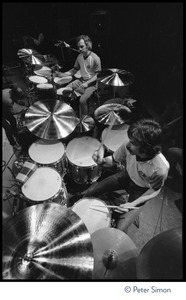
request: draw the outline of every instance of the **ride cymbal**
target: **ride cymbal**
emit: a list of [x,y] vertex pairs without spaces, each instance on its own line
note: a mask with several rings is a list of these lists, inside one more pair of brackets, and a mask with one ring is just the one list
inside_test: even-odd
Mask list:
[[114,118],[115,118],[114,126],[115,125],[120,125],[129,120],[131,111],[129,108],[123,105],[116,103],[108,103],[110,104],[105,104],[97,108],[95,112],[94,111],[94,116],[97,121],[102,124],[109,125],[111,124]]
[[137,249],[135,245],[131,239],[123,232],[117,229],[113,228],[104,228],[94,232],[91,236],[93,246],[94,258],[94,262],[93,279],[111,280],[114,279],[136,279],[136,269]]
[[98,73],[98,77],[97,75],[99,81],[107,85],[116,87],[127,86],[132,84],[134,80],[134,75],[131,73],[127,71],[114,68],[110,68],[108,69],[104,69]]
[[25,122],[28,129],[35,135],[40,138],[50,140],[55,140],[67,137],[71,133],[73,132],[75,128],[79,121],[73,109],[69,105],[58,100],[46,100],[43,102],[39,101],[35,102],[32,106],[29,107],[25,115]]
[[142,249],[138,257],[137,262],[137,278],[147,280],[145,279],[160,280],[167,280],[171,279],[176,280],[183,279],[183,269],[182,236],[182,228],[177,228],[168,230],[159,234],[151,239]]
[[45,203],[31,206],[21,211],[12,218],[7,219],[4,224],[3,229],[3,279],[10,280],[16,279],[23,280],[46,280],[85,279],[91,279],[93,270],[93,250],[90,235],[82,220],[70,209],[56,203]]

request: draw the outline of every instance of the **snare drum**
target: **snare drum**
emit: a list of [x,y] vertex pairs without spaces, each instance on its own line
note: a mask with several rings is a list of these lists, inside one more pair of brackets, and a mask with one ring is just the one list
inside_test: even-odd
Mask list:
[[49,81],[45,78],[40,76],[31,76],[27,79],[29,79],[29,81],[35,84],[43,84],[48,82]]
[[102,201],[98,199],[94,198],[83,198],[78,201],[73,205],[72,209],[82,220],[86,226],[90,234],[92,234],[96,231],[102,228],[106,228],[110,227],[111,223],[111,216],[109,211],[105,203]]
[[64,174],[66,169],[65,147],[62,142],[56,141],[51,141],[39,139],[31,145],[28,151],[30,158],[40,166],[47,166],[55,168],[60,174]]
[[64,76],[66,77],[58,78],[60,77],[55,77],[54,80],[54,82],[56,86],[56,88],[64,87],[66,85],[72,80],[72,76]]
[[36,204],[44,202],[54,202],[65,205],[66,203],[67,197],[67,193],[65,185],[60,175],[55,169],[47,167],[40,167],[36,169],[36,170],[26,182],[22,185],[21,190],[27,201],[33,204]]
[[[93,153],[99,148],[100,144],[100,142],[96,139],[91,137],[86,136],[82,137],[75,138],[69,142],[66,149],[66,153],[68,164],[68,171],[72,179],[76,182],[80,184],[86,184],[91,183],[95,181],[99,178],[101,174],[102,168],[101,166],[96,164],[94,160],[92,158]],[[101,151],[104,156],[104,150],[102,146],[100,150]]]
[[51,99],[55,99],[55,91],[53,85],[48,83],[43,83],[45,84],[39,84],[36,86],[37,90],[37,96],[39,100]]
[[106,149],[109,153],[112,153],[116,151],[124,142],[128,140],[128,136],[127,133],[129,126],[130,125],[125,124],[123,125],[117,126],[117,128],[115,129],[113,129],[108,132],[108,128],[105,128],[102,133],[101,139],[104,141],[103,143]]

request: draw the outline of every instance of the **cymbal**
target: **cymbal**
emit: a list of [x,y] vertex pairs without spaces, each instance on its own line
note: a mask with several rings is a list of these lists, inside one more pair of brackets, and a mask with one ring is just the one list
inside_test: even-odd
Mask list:
[[131,111],[129,108],[123,105],[116,103],[108,103],[110,104],[105,104],[97,108],[94,114],[95,119],[100,123],[107,125],[110,125],[112,122],[115,117],[115,121],[114,125],[120,125],[129,120]]
[[138,257],[137,262],[137,278],[140,279],[165,280],[173,279],[176,280],[183,278],[182,243],[182,228],[176,228],[174,229],[168,230],[161,233],[152,238],[142,249]]
[[42,280],[91,279],[93,271],[93,250],[90,235],[85,225],[78,215],[66,207],[56,203],[46,203],[31,206],[21,211],[13,217],[5,220],[3,230],[3,278],[7,280],[11,279],[32,280],[38,279]]
[[71,107],[71,106],[58,100],[45,100],[44,102],[40,101],[35,102],[32,106],[29,107],[25,115],[25,122],[28,129],[35,135],[40,138],[48,140],[55,140],[67,137],[71,133],[73,132],[75,128],[79,121],[79,120],[76,116],[75,111]]
[[81,119],[80,120],[77,126],[77,131],[83,133],[87,132],[94,128],[95,124],[95,122],[93,118],[89,116],[85,115],[87,116],[85,116]]
[[91,236],[93,246],[94,258],[94,262],[93,279],[101,279],[105,280],[120,279],[136,279],[136,269],[137,249],[135,245],[128,235],[121,231],[117,229],[113,228],[104,228],[94,232]]
[[127,71],[113,68],[109,68],[111,69],[103,69],[103,70],[99,72],[97,76],[99,81],[107,85],[112,86],[118,87],[131,85],[133,83],[134,79],[134,75],[131,73]]
[[17,54],[19,57],[19,58],[23,59],[27,59],[30,64],[35,65],[42,65],[44,62],[45,61],[43,56],[36,51],[32,49],[23,49],[25,48],[18,50]]
[[52,71],[49,67],[45,66],[39,66],[39,65],[35,67],[34,72],[35,74],[39,76],[43,76],[46,77],[51,76],[52,72]]

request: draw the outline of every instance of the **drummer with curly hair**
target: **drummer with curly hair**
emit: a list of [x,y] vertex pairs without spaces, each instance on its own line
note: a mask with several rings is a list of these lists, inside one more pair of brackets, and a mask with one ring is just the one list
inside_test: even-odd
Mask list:
[[86,197],[99,196],[101,199],[103,195],[107,194],[110,204],[119,205],[116,199],[113,204],[110,194],[111,192],[124,189],[129,195],[127,203],[119,203],[124,212],[128,212],[125,215],[125,220],[117,223],[117,228],[124,230],[129,226],[137,213],[136,207],[143,205],[147,201],[158,195],[168,175],[169,167],[169,163],[161,152],[162,132],[161,125],[152,119],[141,119],[130,125],[128,129],[128,138],[112,155],[104,157],[101,152],[97,151],[93,154],[93,158],[96,163],[105,167],[110,167],[118,165],[123,165],[123,170],[100,181],[94,183],[80,195]]

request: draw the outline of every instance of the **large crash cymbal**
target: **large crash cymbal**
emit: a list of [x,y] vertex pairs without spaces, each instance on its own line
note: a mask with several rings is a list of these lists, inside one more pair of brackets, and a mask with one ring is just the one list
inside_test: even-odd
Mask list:
[[135,245],[131,239],[123,232],[117,229],[113,228],[104,228],[94,232],[91,236],[93,246],[94,256],[94,262],[93,279],[99,279],[106,280],[119,279],[123,280],[124,279],[128,280],[131,279],[136,279],[136,269],[137,249]]
[[35,102],[32,106],[29,107],[25,115],[25,122],[28,129],[35,135],[40,138],[48,140],[55,140],[67,137],[69,134],[73,132],[77,125],[79,120],[76,116],[75,111],[69,105],[58,100],[46,100],[43,102],[39,101]]
[[127,86],[132,84],[134,80],[134,75],[131,73],[127,71],[114,68],[109,68],[111,69],[104,69],[98,73],[98,80],[103,83],[110,86],[118,87]]
[[113,122],[114,118],[115,120],[114,125],[120,125],[124,123],[128,120],[130,119],[131,110],[127,107],[123,105],[116,103],[108,103],[110,104],[105,104],[97,108],[95,112],[94,111],[94,116],[97,121],[102,124],[109,125]]
[[35,65],[41,65],[43,64],[45,60],[43,56],[36,51],[32,49],[27,49],[23,48],[23,49],[18,50],[17,55],[22,59],[26,59],[30,64]]
[[93,251],[91,239],[87,229],[83,222],[76,213],[62,205],[55,203],[45,203],[31,206],[21,211],[12,218],[6,220],[3,227],[3,279],[10,280],[16,279],[21,280],[52,280],[79,279],[91,279],[93,270]]
[[183,259],[182,254],[183,256],[182,249],[182,228],[177,228],[168,230],[159,234],[151,239],[142,249],[138,257],[137,262],[137,278],[145,280],[147,279],[156,280],[171,280],[169,279],[178,280],[183,279]]

